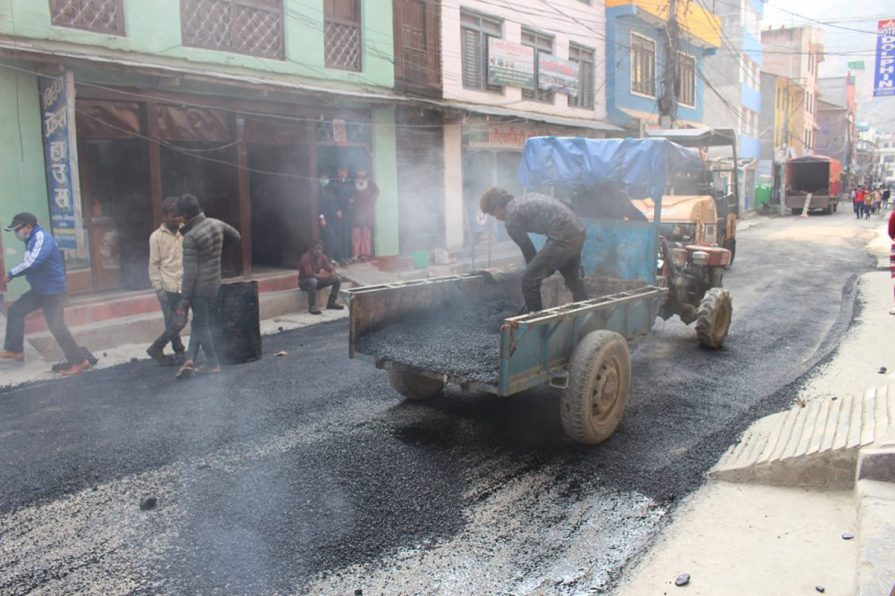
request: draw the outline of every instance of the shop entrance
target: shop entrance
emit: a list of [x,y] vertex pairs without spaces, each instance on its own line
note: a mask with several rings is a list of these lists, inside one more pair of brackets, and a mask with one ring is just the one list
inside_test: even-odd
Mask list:
[[79,144],[79,153],[84,221],[89,243],[92,283],[82,287],[80,283],[73,284],[72,291],[108,290],[115,289],[136,290],[148,288],[148,238],[154,226],[148,178],[146,141],[137,139],[82,139]]
[[255,265],[296,268],[303,252],[309,248],[314,238],[316,218],[312,193],[314,179],[309,170],[308,146],[261,144],[251,144],[248,148],[252,241],[252,261]]

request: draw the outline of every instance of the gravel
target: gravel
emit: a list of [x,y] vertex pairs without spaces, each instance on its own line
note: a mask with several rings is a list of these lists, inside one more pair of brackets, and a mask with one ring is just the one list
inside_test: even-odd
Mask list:
[[500,327],[504,319],[518,314],[519,306],[499,298],[477,298],[455,303],[444,303],[413,317],[389,324],[360,338],[356,347],[360,352],[386,358],[398,363],[442,374],[495,385],[499,375]]

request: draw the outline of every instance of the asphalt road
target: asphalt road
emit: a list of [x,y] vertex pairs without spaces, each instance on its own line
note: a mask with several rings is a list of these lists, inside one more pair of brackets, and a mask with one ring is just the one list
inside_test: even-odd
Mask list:
[[[447,593],[610,592],[622,569],[649,546],[680,498],[700,486],[705,472],[753,419],[788,406],[798,385],[833,349],[855,313],[855,278],[873,265],[863,249],[873,226],[842,213],[827,217],[771,219],[740,234],[737,261],[724,280],[733,295],[734,320],[723,351],[699,350],[692,327],[658,320],[653,334],[634,347],[632,398],[620,431],[601,447],[585,448],[566,441],[560,425],[557,390],[540,388],[511,399],[450,394],[426,404],[401,403],[381,371],[347,358],[347,326],[343,321],[279,334],[264,340],[264,360],[228,369],[220,376],[175,383],[170,371],[142,361],[62,380],[2,391],[0,401],[0,592],[191,593]],[[140,510],[141,498],[156,496],[155,509]]]

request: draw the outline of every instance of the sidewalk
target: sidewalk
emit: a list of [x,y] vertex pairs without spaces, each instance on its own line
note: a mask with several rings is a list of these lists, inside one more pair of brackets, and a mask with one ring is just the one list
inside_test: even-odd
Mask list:
[[[895,586],[895,441],[886,437],[877,440],[880,458],[876,477],[870,479],[867,464],[858,463],[859,476],[854,490],[840,491],[733,483],[711,480],[682,504],[652,550],[627,572],[616,592],[625,595],[682,593],[708,595],[731,594],[862,594],[888,594]],[[893,305],[892,282],[888,269],[889,240],[885,232],[867,248],[875,258],[885,257],[885,269],[867,273],[859,281],[860,314],[844,337],[832,360],[820,367],[798,394],[796,402],[806,404],[816,400],[863,396],[865,389],[895,384],[895,353],[888,351],[895,336],[895,317],[887,313]],[[691,576],[686,587],[677,587],[674,580],[683,573]],[[862,460],[875,454],[872,446],[861,449]],[[890,414],[885,422],[891,428],[895,422]]]

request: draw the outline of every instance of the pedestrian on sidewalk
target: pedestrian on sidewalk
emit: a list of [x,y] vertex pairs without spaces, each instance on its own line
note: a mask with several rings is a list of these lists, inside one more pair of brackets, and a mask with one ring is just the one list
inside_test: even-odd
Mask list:
[[[890,270],[891,278],[895,280],[895,209],[890,214],[888,221],[888,234],[892,242],[890,248]],[[889,311],[889,315],[895,315],[895,307]],[[895,298],[895,285],[893,285],[893,298]]]
[[857,219],[861,218],[863,214],[864,204],[864,199],[866,191],[862,184],[855,192],[854,199],[854,211]]
[[372,229],[375,217],[374,207],[380,191],[375,182],[367,178],[367,173],[365,169],[356,170],[354,185],[355,189],[352,236],[352,258],[366,261],[372,257]]
[[64,320],[64,306],[68,289],[60,250],[54,238],[38,224],[37,217],[27,211],[14,216],[12,222],[4,229],[14,232],[17,238],[26,244],[26,252],[22,262],[4,274],[6,283],[23,275],[32,287],[8,308],[4,351],[0,353],[0,360],[24,362],[25,317],[33,311],[41,309],[49,329],[64,353],[69,366],[60,370],[63,376],[76,375],[91,367],[82,349],[75,342]]
[[[181,293],[183,273],[183,263],[182,236],[179,230],[184,220],[177,211],[177,197],[168,197],[162,203],[161,207],[163,222],[149,237],[149,277],[152,287],[155,291],[164,317],[165,330],[146,351],[150,357],[162,364],[183,365],[186,359],[186,350],[179,335],[186,323],[186,318],[177,316],[176,310],[181,301]],[[164,355],[164,349],[169,342],[174,352],[173,358]]]
[[883,191],[881,199],[882,199],[882,204],[884,209],[888,209],[888,204],[890,199],[891,191],[887,186]]
[[[220,369],[211,331],[211,309],[221,284],[222,252],[225,238],[240,242],[241,236],[237,230],[225,222],[205,216],[196,197],[191,194],[185,194],[178,200],[177,211],[186,222],[182,229],[183,263],[182,296],[176,314],[185,319],[188,310],[192,308],[192,322],[189,346],[184,364],[177,370],[176,377],[180,379],[188,378],[194,371],[204,373],[219,373]],[[195,368],[200,348],[204,351],[205,361],[203,367]]]
[[335,272],[335,268],[323,251],[323,244],[319,241],[315,241],[310,249],[301,257],[299,265],[299,286],[301,290],[307,292],[308,309],[311,314],[319,315],[323,313],[316,304],[317,290],[332,286],[326,308],[332,310],[343,310],[344,306],[336,302],[342,282]]
[[867,190],[864,195],[864,206],[863,213],[865,220],[870,218],[874,192],[871,190]]

